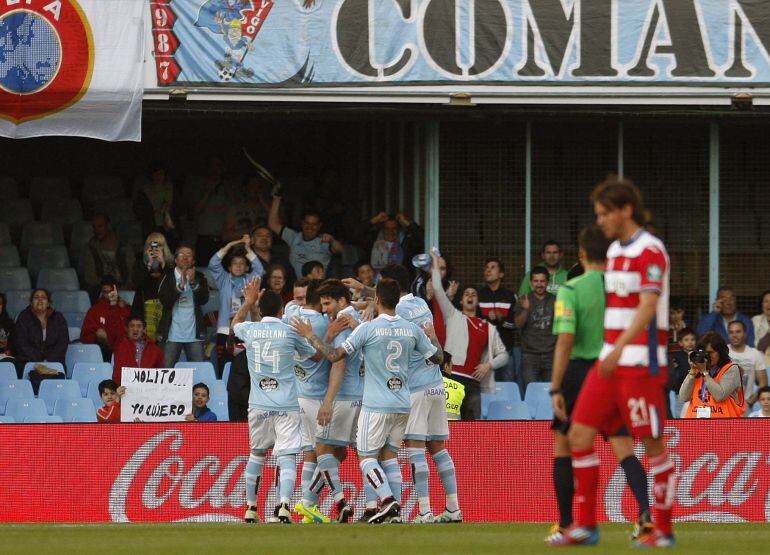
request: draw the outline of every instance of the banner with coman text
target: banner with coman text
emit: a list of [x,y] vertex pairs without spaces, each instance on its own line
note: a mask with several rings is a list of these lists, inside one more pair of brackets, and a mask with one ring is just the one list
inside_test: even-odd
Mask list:
[[0,136],[15,138],[55,135],[81,136],[114,141],[124,140],[139,141],[141,137],[141,106],[143,91],[142,73],[144,38],[144,0],[0,0]]

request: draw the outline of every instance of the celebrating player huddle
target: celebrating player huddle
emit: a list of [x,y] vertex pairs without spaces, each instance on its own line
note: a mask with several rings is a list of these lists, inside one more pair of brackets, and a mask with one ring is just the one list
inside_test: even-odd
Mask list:
[[[403,267],[386,268],[373,296],[377,317],[364,323],[351,305],[349,289],[339,280],[310,281],[303,307],[290,302],[284,310],[280,296],[270,291],[259,292],[259,279],[248,284],[244,290],[245,302],[233,320],[233,333],[245,343],[251,380],[248,415],[251,450],[244,476],[247,498],[246,522],[259,522],[256,505],[257,493],[267,452],[271,449],[277,458],[279,502],[268,522],[292,523],[290,503],[296,480],[296,454],[303,452],[302,499],[293,509],[307,522],[330,522],[317,506],[324,485],[334,499],[338,522],[348,522],[353,514],[339,481],[339,464],[345,459],[347,447],[356,444],[365,491],[366,509],[361,521],[371,523],[401,522],[402,475],[396,454],[406,435],[420,510],[415,522],[461,522],[462,514],[457,503],[457,489],[453,463],[442,442],[449,438],[443,384],[438,365],[442,362],[443,352],[433,330],[430,310],[423,300],[406,294],[408,275]],[[428,491],[428,467],[425,454],[426,442],[435,461],[447,496],[447,510],[436,519],[431,512]],[[248,312],[262,319],[247,323]],[[389,270],[395,279],[387,277]]]

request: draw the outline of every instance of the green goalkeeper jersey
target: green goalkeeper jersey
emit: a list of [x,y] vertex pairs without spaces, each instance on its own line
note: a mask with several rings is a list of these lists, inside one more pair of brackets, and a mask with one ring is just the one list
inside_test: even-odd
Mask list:
[[604,323],[605,301],[604,278],[603,273],[594,270],[589,271],[566,282],[558,291],[555,306],[555,313],[553,327],[553,334],[567,333],[575,335],[573,347],[570,354],[570,359],[594,360],[598,357],[604,343]]

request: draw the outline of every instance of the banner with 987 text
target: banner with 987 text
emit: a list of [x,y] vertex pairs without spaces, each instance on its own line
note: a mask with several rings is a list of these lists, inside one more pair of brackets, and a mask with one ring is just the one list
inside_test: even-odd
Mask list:
[[186,415],[192,413],[193,368],[170,368],[156,369],[134,368],[122,368],[121,383],[125,386],[126,391],[121,400],[121,422],[131,422],[138,421],[147,422],[182,421]]

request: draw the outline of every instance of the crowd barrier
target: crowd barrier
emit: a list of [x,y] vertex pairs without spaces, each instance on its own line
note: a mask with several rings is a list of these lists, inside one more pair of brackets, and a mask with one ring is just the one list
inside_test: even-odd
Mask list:
[[[144,522],[241,520],[244,508],[243,473],[248,453],[247,425],[238,423],[183,423],[175,424],[46,424],[0,425],[0,522]],[[770,520],[770,420],[759,419],[669,421],[664,433],[680,472],[674,515],[676,519],[733,522]],[[557,518],[552,486],[552,437],[547,422],[453,422],[448,446],[456,464],[460,499],[466,522],[551,522]],[[603,520],[620,521],[635,519],[635,506],[623,474],[605,443],[597,444],[602,463],[600,488],[604,506]],[[355,504],[358,517],[363,506],[361,478],[356,459],[351,451],[340,471],[348,497]],[[259,504],[268,513],[276,503],[272,483],[275,461],[271,456],[265,465]],[[416,499],[410,479],[408,459],[401,453],[405,510],[410,517],[416,512]],[[431,500],[435,513],[443,509],[443,493],[431,461]],[[40,510],[53,500],[56,510]],[[332,502],[327,497],[321,507],[328,511]],[[299,499],[299,479],[294,500]]]

